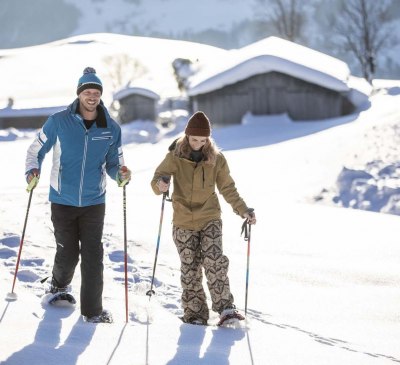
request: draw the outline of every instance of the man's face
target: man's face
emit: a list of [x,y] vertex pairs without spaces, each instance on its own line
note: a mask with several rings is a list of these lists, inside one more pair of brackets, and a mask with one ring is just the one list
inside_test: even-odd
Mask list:
[[80,93],[78,97],[80,102],[80,106],[89,112],[92,112],[96,110],[97,105],[99,105],[101,97],[101,93],[99,90],[95,89],[86,89]]

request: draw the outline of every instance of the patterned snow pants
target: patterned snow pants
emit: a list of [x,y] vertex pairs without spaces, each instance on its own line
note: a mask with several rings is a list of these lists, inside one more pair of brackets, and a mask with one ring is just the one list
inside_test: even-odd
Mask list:
[[182,305],[184,312],[184,320],[189,321],[192,319],[201,319],[208,320],[209,316],[209,310],[207,305],[206,298],[202,283],[203,279],[202,268],[204,268],[206,279],[212,302],[212,309],[220,314],[225,308],[233,305],[233,297],[230,291],[229,280],[227,275],[229,263],[228,258],[223,254],[222,245],[222,221],[219,219],[211,221],[200,231],[181,229],[175,226],[173,228],[173,238],[179,254],[181,263]]

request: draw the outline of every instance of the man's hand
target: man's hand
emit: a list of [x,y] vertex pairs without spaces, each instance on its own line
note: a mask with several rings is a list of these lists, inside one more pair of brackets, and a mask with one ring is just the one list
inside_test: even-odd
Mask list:
[[122,166],[119,170],[117,174],[117,180],[116,178],[119,187],[122,187],[129,183],[129,182],[131,179],[131,172],[126,166]]
[[39,182],[40,174],[39,169],[38,171],[37,167],[26,172],[26,180],[28,184],[27,189],[25,189],[29,192],[35,188]]

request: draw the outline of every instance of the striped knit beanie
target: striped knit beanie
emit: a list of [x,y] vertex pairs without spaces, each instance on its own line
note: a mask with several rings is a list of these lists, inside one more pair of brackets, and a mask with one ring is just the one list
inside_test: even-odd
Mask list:
[[103,92],[103,88],[101,80],[96,76],[96,72],[94,68],[90,67],[86,67],[83,72],[83,74],[80,78],[78,82],[77,91],[77,95],[78,95],[83,91],[86,89],[96,89],[100,91],[101,93]]

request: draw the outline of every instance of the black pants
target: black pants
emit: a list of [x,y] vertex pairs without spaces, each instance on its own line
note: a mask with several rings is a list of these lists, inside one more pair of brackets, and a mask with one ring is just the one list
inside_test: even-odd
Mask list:
[[81,256],[81,290],[80,294],[81,314],[89,317],[100,314],[103,310],[102,305],[103,279],[103,252],[102,238],[105,210],[105,204],[83,207],[69,206],[51,203],[52,219],[57,248],[54,262],[53,273],[53,280],[58,287],[63,287],[69,285],[72,281],[76,266],[79,260],[79,253]]

